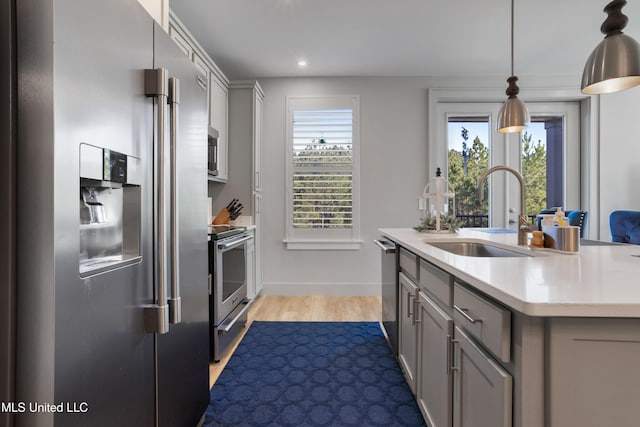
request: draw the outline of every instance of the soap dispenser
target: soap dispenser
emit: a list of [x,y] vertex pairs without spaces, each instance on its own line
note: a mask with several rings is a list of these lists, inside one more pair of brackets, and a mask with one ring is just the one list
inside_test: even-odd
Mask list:
[[562,207],[556,207],[556,210],[553,221],[553,225],[562,227],[567,225],[567,222],[563,210],[562,212]]

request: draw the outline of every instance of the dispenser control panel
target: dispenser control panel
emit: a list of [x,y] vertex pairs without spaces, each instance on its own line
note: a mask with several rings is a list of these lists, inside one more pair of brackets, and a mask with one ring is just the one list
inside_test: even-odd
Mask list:
[[103,180],[120,183],[127,183],[127,155],[107,149],[103,149]]

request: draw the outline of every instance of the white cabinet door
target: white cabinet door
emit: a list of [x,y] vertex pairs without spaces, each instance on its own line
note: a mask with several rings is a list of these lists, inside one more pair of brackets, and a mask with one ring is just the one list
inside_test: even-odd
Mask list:
[[188,58],[192,59],[193,50],[188,40],[174,27],[171,24],[169,27],[169,33],[170,37],[174,40],[177,45],[184,53]]
[[419,323],[418,342],[417,390],[416,395],[418,406],[430,427],[450,427],[452,422],[452,400],[451,341],[453,334],[453,319],[436,305],[433,301],[422,292],[420,292],[418,298],[419,303],[418,310]]
[[254,195],[254,213],[255,235],[254,239],[255,251],[255,271],[254,275],[255,287],[256,296],[260,294],[263,288],[262,271],[262,252],[261,248],[262,232],[262,196],[259,192]]
[[228,137],[227,133],[228,125],[228,90],[227,85],[217,78],[212,72],[210,75],[210,103],[209,107],[210,125],[219,132],[218,143],[218,180],[226,181],[228,177]]
[[417,327],[415,311],[416,305],[416,299],[418,292],[418,286],[411,281],[404,273],[399,273],[399,353],[398,355],[399,361],[411,390],[415,395],[416,391],[416,372],[417,350]]
[[247,242],[246,255],[246,271],[247,293],[247,297],[250,299],[254,299],[257,294],[255,286],[255,235],[254,230],[250,230],[249,232],[254,235],[254,239],[252,239]]
[[261,192],[262,190],[262,177],[261,173],[262,159],[262,133],[263,111],[263,96],[256,90],[254,90],[254,147],[253,151],[254,161],[254,191]]
[[[211,72],[205,60],[201,56],[194,52],[193,55],[193,61],[198,71],[197,81],[200,86],[206,91],[207,95],[207,100],[211,99],[210,98],[210,92],[209,75]],[[207,102],[207,114],[209,114],[209,102]]]
[[456,325],[455,336],[456,350],[454,354],[455,365],[454,369],[454,398],[453,423],[454,427],[512,427],[512,376],[507,372],[491,357],[474,344],[471,339]]

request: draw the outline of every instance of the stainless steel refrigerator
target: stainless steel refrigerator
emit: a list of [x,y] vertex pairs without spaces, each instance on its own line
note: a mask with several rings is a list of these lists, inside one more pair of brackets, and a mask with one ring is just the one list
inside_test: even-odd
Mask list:
[[3,295],[15,291],[15,322],[3,319],[0,337],[6,343],[15,338],[14,350],[5,358],[16,365],[5,370],[15,376],[3,384],[14,405],[4,405],[18,426],[195,426],[201,419],[209,400],[209,374],[207,250],[207,130],[206,91],[194,66],[135,0],[11,0],[16,16],[10,22],[15,39],[15,73],[11,73],[16,97],[9,100],[16,122],[3,116],[2,137],[15,122],[15,180],[2,189],[15,188],[15,201],[2,218],[15,214],[16,234],[14,249],[9,243],[0,249],[15,259],[15,275],[11,276],[11,266],[2,268],[3,277],[14,277],[14,285],[2,288]]

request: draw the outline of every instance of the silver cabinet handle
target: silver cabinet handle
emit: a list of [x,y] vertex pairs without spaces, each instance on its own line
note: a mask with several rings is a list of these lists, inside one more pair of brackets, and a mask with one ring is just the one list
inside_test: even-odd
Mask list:
[[411,299],[413,295],[410,293],[408,293],[407,296],[407,317],[411,317],[413,314],[411,310],[411,309],[413,305],[411,302]]
[[452,336],[449,334],[447,334],[446,339],[446,362],[447,366],[446,369],[447,375],[451,375],[453,366],[452,353]]
[[171,296],[168,301],[169,305],[169,319],[171,324],[180,324],[182,309],[179,276],[179,221],[177,205],[178,199],[177,165],[178,165],[177,157],[179,105],[180,101],[179,84],[179,79],[170,76],[169,81],[169,89],[168,102],[170,109],[170,133],[169,137],[170,151],[170,191],[171,195],[170,204],[171,228],[171,258],[170,262],[172,275],[171,280]]
[[452,340],[450,335],[448,335],[449,340],[451,344],[450,349],[451,355],[450,372],[454,372],[455,371],[459,372],[460,371],[460,367],[458,367],[454,366],[455,356],[455,346],[459,344],[459,340],[453,339]]
[[156,98],[157,127],[154,151],[157,170],[157,185],[156,192],[157,196],[155,233],[156,247],[155,255],[157,280],[155,282],[156,305],[145,307],[145,324],[147,331],[162,334],[167,333],[169,329],[169,313],[167,299],[167,286],[165,261],[166,257],[165,244],[165,203],[164,196],[165,192],[164,183],[164,153],[165,137],[164,133],[165,125],[165,107],[167,103],[167,70],[163,68],[145,70],[145,96]]
[[482,322],[482,319],[476,319],[470,316],[468,313],[469,310],[465,308],[461,308],[458,306],[454,304],[454,309],[458,312],[468,321],[473,324],[480,323]]
[[420,306],[420,302],[417,295],[414,298],[413,306],[414,306],[413,318],[413,322],[412,322],[414,326],[419,323],[421,322],[420,316],[420,312],[419,308]]

